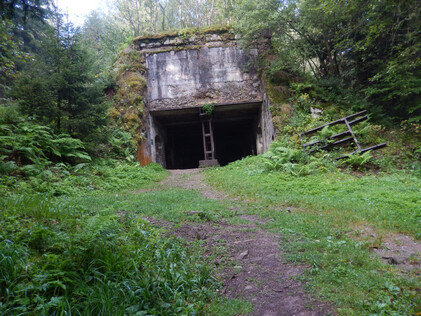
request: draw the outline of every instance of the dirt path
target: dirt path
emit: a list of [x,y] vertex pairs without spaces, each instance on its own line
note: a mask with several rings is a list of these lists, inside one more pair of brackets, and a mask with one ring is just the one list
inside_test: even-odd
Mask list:
[[[188,223],[181,226],[174,227],[169,223],[155,222],[156,224],[167,226],[171,232],[188,240],[202,240],[210,253],[223,249],[223,254],[216,256],[215,265],[224,284],[222,294],[229,298],[240,298],[248,300],[253,304],[254,310],[251,315],[266,316],[291,315],[334,315],[333,309],[326,304],[315,301],[304,292],[303,285],[293,278],[301,273],[303,267],[284,263],[282,259],[282,253],[279,247],[280,237],[267,232],[258,226],[262,223],[256,217],[240,215],[248,224],[233,225],[223,222],[217,223],[213,222],[197,224]],[[173,170],[168,178],[162,182],[162,187],[180,187],[186,189],[198,190],[205,197],[210,199],[227,200],[228,196],[215,190],[204,183],[202,171],[197,169],[189,170]]]

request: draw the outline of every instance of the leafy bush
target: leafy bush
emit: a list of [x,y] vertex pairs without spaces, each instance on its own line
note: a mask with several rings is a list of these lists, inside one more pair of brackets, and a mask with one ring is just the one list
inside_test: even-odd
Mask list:
[[214,104],[205,104],[202,106],[202,110],[205,114],[210,115],[211,115],[214,109]]
[[356,169],[362,169],[366,163],[367,164],[372,158],[371,151],[368,151],[361,154],[362,153],[356,153],[352,155],[350,155],[341,163],[349,165],[353,168]]
[[311,156],[302,150],[293,148],[292,145],[287,143],[278,141],[273,143],[268,151],[262,155],[262,162],[266,170],[269,171],[275,170],[284,172],[296,176],[302,176],[310,174],[323,169],[326,170],[335,165],[328,154],[324,154],[317,156]]
[[[180,240],[162,238],[157,230],[144,221],[128,213],[120,215],[103,212],[92,214],[80,211],[70,217],[65,209],[59,209],[58,205],[39,197],[32,202],[19,203],[21,207],[18,212],[9,208],[0,214],[0,295],[1,299],[0,314],[12,314],[31,313],[47,315],[58,314],[82,314],[87,315],[110,314],[114,315],[129,314],[136,315],[165,314],[169,315],[184,314],[192,314],[203,309],[205,303],[210,296],[213,280],[201,257],[193,249],[186,247]],[[35,207],[46,211],[46,207],[51,210],[34,218],[30,209]],[[12,205],[13,197],[6,202]]]
[[38,174],[47,166],[54,162],[62,161],[73,164],[82,161],[91,161],[90,156],[85,152],[83,144],[81,140],[73,138],[65,134],[55,135],[52,130],[48,127],[40,125],[30,120],[22,119],[11,124],[0,124],[0,171],[3,173],[15,172],[19,170],[25,175],[33,175]]
[[262,155],[264,163],[269,170],[284,170],[291,166],[294,166],[301,162],[303,158],[303,154],[301,150],[294,149],[282,146],[282,145],[273,144],[271,147],[272,148]]
[[[25,178],[6,176],[1,177],[0,220],[0,315],[26,314],[49,315],[67,314],[88,315],[193,315],[201,312],[213,294],[216,283],[211,276],[207,264],[194,244],[187,247],[181,239],[163,237],[160,231],[130,211],[120,211],[109,204],[110,198],[118,205],[119,194],[89,194],[83,203],[71,195],[100,190],[110,192],[126,188],[137,188],[144,187],[165,176],[167,172],[155,163],[142,168],[136,164],[103,159],[90,163],[83,163],[73,166],[61,162],[48,169]],[[101,201],[92,208],[89,204],[92,200]],[[51,195],[64,195],[58,198]]]
[[111,129],[111,132],[109,136],[109,142],[110,148],[109,152],[112,157],[116,158],[120,157],[124,158],[128,161],[135,161],[135,154],[136,150],[135,145],[133,141],[133,137],[131,134],[120,129],[114,128],[116,129]]
[[20,193],[32,193],[41,192],[48,195],[58,196],[61,195],[74,195],[83,192],[107,191],[130,188],[134,189],[146,183],[157,181],[165,177],[168,173],[159,165],[153,163],[141,168],[138,163],[119,162],[111,159],[98,159],[90,163],[81,163],[74,166],[62,163],[59,163],[45,170],[37,165],[26,165],[19,170],[26,175],[22,178],[18,177],[6,176],[0,177],[0,188],[3,189],[3,194]]

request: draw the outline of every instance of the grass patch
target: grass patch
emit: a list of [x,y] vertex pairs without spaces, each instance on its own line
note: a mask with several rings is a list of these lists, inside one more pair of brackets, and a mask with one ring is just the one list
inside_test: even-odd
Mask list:
[[125,189],[137,189],[152,186],[154,183],[163,179],[168,175],[167,171],[157,164],[152,164],[142,167],[137,163],[123,163],[109,159],[100,159],[91,164],[83,164],[73,167],[63,164],[59,164],[32,176],[24,177],[4,175],[0,177],[0,196],[4,196],[20,194],[24,195],[40,193],[49,196],[72,196],[90,193],[119,191]]
[[[118,212],[129,212],[134,213],[140,216],[146,216],[153,217],[176,223],[187,220],[196,221],[213,221],[222,217],[231,216],[224,202],[202,198],[197,192],[191,190],[177,189],[144,192],[139,194],[125,191],[117,193],[113,192],[86,196],[69,198],[65,197],[58,199],[58,203],[63,203],[67,209],[74,209],[83,207],[85,212],[97,213],[101,211],[111,214]],[[190,215],[188,213],[197,211],[201,213]]]
[[227,316],[244,315],[252,312],[253,308],[251,303],[245,300],[237,299],[229,299],[221,298],[214,301],[208,306],[206,310],[206,314],[210,316]]
[[[366,243],[348,237],[350,232],[361,222],[380,229],[410,234],[419,239],[420,215],[420,179],[411,175],[400,173],[389,175],[357,177],[337,172],[317,173],[302,177],[293,176],[286,172],[265,172],[260,169],[259,157],[254,157],[219,168],[207,171],[207,181],[225,191],[255,200],[245,205],[246,213],[269,219],[263,227],[282,236],[281,246],[285,252],[286,259],[297,264],[304,264],[308,267],[300,278],[305,282],[309,292],[334,303],[340,315],[410,315],[421,302],[419,292],[421,283],[418,274],[399,275],[393,267],[382,262],[377,255],[373,254]],[[287,206],[296,206],[287,212]]]
[[376,176],[372,175],[358,177],[338,172],[319,173],[301,177],[297,177],[281,172],[265,172],[256,168],[253,163],[258,157],[234,163],[224,168],[217,168],[210,170],[207,174],[207,178],[213,185],[236,194],[255,199],[268,205],[272,204],[302,207],[317,213],[318,216],[331,218],[337,225],[342,226],[363,222],[373,226],[411,235],[421,240],[421,234],[419,228],[421,224],[421,179],[410,174],[400,173]]
[[192,219],[199,221],[223,216],[225,209],[222,204],[201,198],[197,193],[186,190],[172,190],[132,194],[134,188],[154,186],[155,181],[167,173],[154,165],[144,169],[128,164],[121,164],[118,168],[103,166],[101,174],[77,175],[78,183],[92,182],[101,184],[101,190],[85,190],[81,184],[59,196],[39,193],[24,185],[24,181],[20,179],[18,193],[7,192],[0,201],[0,314],[5,315],[28,314],[46,315],[69,314],[98,315],[191,315],[203,313],[210,301],[215,298],[218,283],[213,278],[206,258],[202,256],[199,242],[186,244],[184,240],[164,236],[161,231],[142,219],[140,215],[153,216],[176,222],[182,221],[188,211],[199,210],[207,216]]

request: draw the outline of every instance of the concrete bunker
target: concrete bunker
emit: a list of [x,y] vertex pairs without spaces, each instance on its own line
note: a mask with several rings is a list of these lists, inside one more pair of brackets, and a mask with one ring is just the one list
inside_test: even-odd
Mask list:
[[[263,153],[268,147],[273,138],[273,127],[267,99],[261,79],[256,69],[258,49],[244,51],[238,47],[234,35],[225,30],[213,31],[181,38],[176,35],[151,38],[140,38],[134,41],[135,48],[144,53],[147,79],[147,95],[145,99],[146,112],[144,126],[144,133],[146,137],[141,145],[141,156],[158,163],[169,169],[177,169],[196,168],[202,165],[226,164],[244,157]],[[213,105],[212,114],[204,113],[202,109],[204,105]]]
[[[155,160],[170,169],[198,168],[201,161],[205,160],[205,149],[200,108],[193,108],[174,110],[164,110],[151,112],[152,130],[155,135]],[[221,166],[250,155],[258,154],[258,148],[262,148],[261,110],[262,102],[250,103],[215,105],[211,118],[211,123],[213,131],[215,159]],[[161,141],[157,143],[156,138],[165,140],[163,146]]]

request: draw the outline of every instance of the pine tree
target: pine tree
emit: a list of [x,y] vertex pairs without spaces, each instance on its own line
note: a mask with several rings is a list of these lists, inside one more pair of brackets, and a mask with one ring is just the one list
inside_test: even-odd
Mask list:
[[19,101],[22,112],[36,117],[45,123],[53,125],[56,131],[65,131],[73,136],[82,138],[91,132],[98,126],[104,123],[105,110],[102,97],[102,84],[96,80],[92,71],[92,55],[83,47],[80,34],[78,29],[74,29],[72,25],[63,21],[61,14],[55,13],[52,25],[46,25],[43,41],[39,43],[38,51],[16,82],[12,95]]

